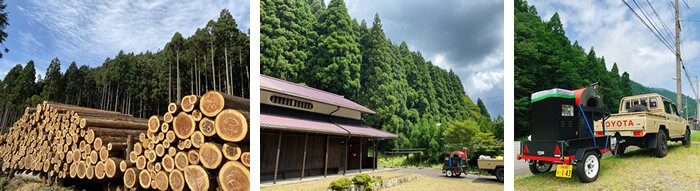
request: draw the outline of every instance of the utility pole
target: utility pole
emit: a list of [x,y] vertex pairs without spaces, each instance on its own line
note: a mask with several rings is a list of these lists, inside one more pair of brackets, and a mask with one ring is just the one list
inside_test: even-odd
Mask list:
[[677,98],[676,102],[678,106],[678,108],[683,108],[681,104],[682,104],[682,98],[681,77],[681,66],[680,61],[681,63],[680,50],[680,30],[679,13],[679,7],[678,0],[675,0],[675,9],[676,41],[676,46],[675,50],[676,56],[676,69],[677,91]]

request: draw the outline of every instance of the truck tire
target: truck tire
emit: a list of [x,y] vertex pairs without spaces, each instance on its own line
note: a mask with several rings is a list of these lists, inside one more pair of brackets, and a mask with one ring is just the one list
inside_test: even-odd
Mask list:
[[532,174],[538,174],[548,172],[551,170],[552,166],[552,164],[543,163],[542,161],[534,161],[533,163],[529,164],[529,168]]
[[690,130],[688,129],[686,129],[686,131],[684,135],[684,137],[682,141],[682,144],[688,146],[691,144],[690,134]]
[[504,169],[502,167],[498,167],[495,171],[495,175],[496,177],[500,182],[504,182]]
[[663,131],[659,131],[657,134],[657,145],[655,150],[654,151],[656,157],[661,158],[665,157],[667,153],[668,146],[667,145],[667,139],[665,134]]
[[598,176],[600,167],[600,157],[597,153],[590,151],[585,153],[583,159],[582,163],[577,164],[577,177],[578,175],[580,181],[586,183],[592,182],[596,180]]
[[617,156],[622,156],[624,153],[627,147],[627,145],[619,145],[617,149],[615,151],[614,155]]
[[451,170],[447,170],[446,172],[446,176],[449,177],[453,177],[454,176],[454,172]]
[[645,105],[641,105],[637,104],[639,105],[634,105],[631,107],[630,107],[628,111],[631,112],[649,112],[649,110]]
[[456,177],[460,177],[462,173],[463,172],[457,172],[457,174],[456,172],[454,176]]

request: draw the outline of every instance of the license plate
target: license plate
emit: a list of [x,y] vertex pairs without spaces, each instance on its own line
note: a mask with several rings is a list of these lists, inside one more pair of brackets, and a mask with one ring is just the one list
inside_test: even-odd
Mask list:
[[557,164],[556,177],[560,177],[571,178],[572,172],[572,165],[560,164],[558,166]]

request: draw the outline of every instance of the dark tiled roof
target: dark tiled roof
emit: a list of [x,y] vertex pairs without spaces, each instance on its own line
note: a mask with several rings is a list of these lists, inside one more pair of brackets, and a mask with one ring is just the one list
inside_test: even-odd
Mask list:
[[261,75],[260,80],[260,84],[261,90],[266,90],[280,93],[329,104],[355,110],[366,113],[375,114],[376,112],[359,104],[344,98],[344,96],[335,94],[321,90],[291,82],[268,76],[264,75]]
[[262,128],[302,132],[317,133],[326,134],[347,135],[380,138],[395,138],[398,137],[394,134],[383,131],[362,125],[357,125],[335,124],[327,121],[323,121],[307,119],[303,119],[292,117],[260,113],[260,123]]

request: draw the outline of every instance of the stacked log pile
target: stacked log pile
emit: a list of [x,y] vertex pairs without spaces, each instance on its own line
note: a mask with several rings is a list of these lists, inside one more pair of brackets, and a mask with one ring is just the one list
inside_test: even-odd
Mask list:
[[122,180],[125,187],[133,189],[186,190],[249,190],[250,175],[249,171],[250,161],[248,128],[249,118],[249,100],[213,91],[211,91],[200,97],[195,95],[185,96],[180,105],[171,102],[165,115],[142,119],[117,112],[107,111],[45,101],[34,108],[27,107],[22,117],[14,123],[6,135],[0,136],[0,152],[1,170],[13,174],[17,170],[40,172],[48,178],[96,180]]
[[45,101],[34,108],[26,108],[22,117],[14,123],[5,137],[0,148],[0,157],[2,157],[2,171],[26,170],[45,173],[48,177],[64,178],[97,179],[119,177],[120,174],[113,170],[112,163],[117,163],[125,158],[128,145],[141,132],[148,130],[147,120],[120,113],[57,103]]
[[249,120],[249,100],[213,91],[210,91],[202,96],[190,95],[183,98],[180,105],[172,103],[168,106],[168,112],[161,117],[153,115],[148,121],[148,131],[138,135],[138,139],[133,148],[128,155],[128,160],[120,161],[119,166],[123,174],[123,180],[126,188],[140,188],[166,190],[208,190],[212,189],[227,190],[248,190],[250,179],[249,168],[250,164],[248,124]]

